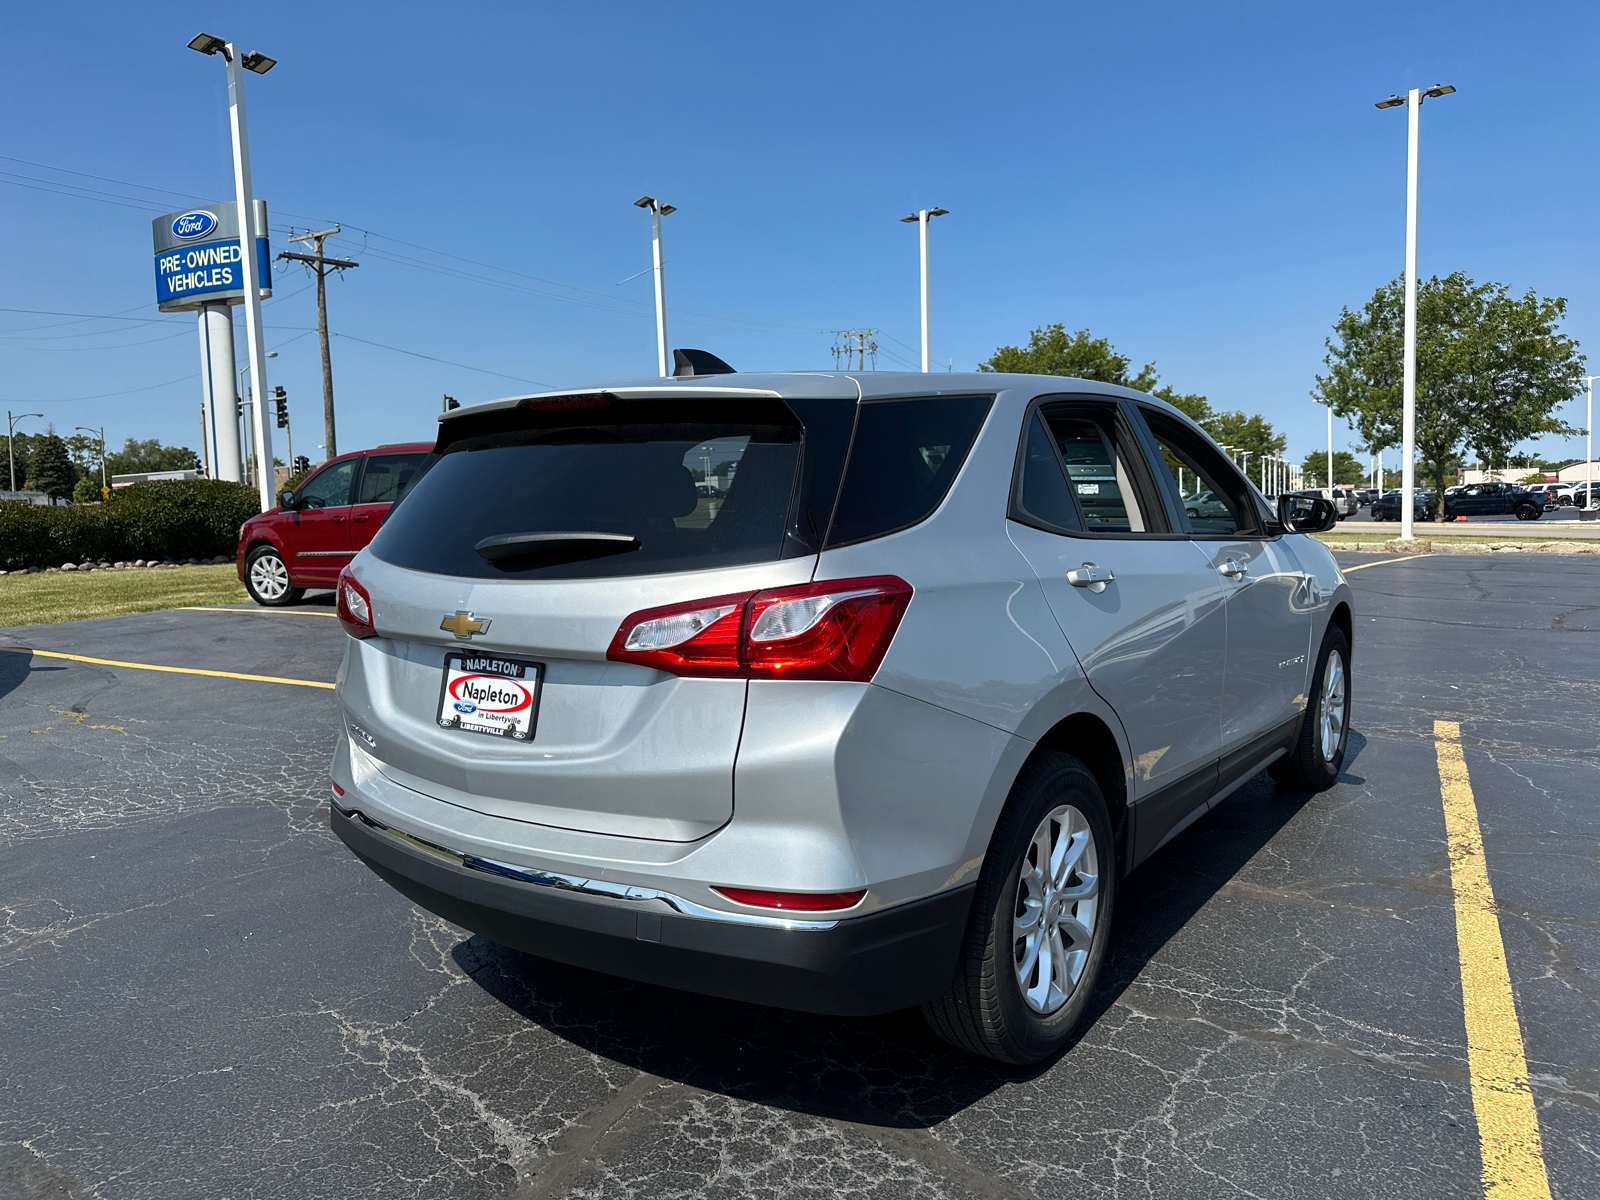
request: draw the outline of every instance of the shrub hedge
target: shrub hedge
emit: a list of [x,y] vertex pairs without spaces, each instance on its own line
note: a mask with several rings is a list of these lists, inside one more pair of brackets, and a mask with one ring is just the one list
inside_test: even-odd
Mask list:
[[235,553],[241,524],[260,511],[259,496],[249,485],[211,480],[146,481],[114,490],[109,501],[97,505],[37,506],[14,502],[0,502],[0,569],[13,570],[95,560],[134,560],[142,558],[202,558]]

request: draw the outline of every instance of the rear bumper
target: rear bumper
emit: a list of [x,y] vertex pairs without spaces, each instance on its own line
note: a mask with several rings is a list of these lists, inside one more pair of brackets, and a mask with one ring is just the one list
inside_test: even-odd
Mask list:
[[334,832],[381,878],[421,907],[500,944],[538,956],[623,977],[725,998],[839,1016],[873,1015],[913,1006],[940,994],[950,986],[975,884],[858,917],[834,921],[810,919],[757,925],[682,914],[655,898],[630,899],[594,897],[499,877],[413,845],[334,804],[329,815]]

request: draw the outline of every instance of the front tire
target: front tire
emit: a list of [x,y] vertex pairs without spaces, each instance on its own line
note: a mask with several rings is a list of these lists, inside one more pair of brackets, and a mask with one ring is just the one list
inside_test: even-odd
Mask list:
[[1316,791],[1324,790],[1336,783],[1347,748],[1350,704],[1350,652],[1348,638],[1338,626],[1330,626],[1324,637],[1312,683],[1312,691],[1296,742],[1288,754],[1272,763],[1267,770],[1284,787]]
[[948,993],[922,1006],[923,1015],[935,1033],[958,1048],[1004,1062],[1031,1065],[1064,1046],[1084,1012],[1102,968],[1109,938],[1118,872],[1118,856],[1106,805],[1095,777],[1080,760],[1062,753],[1045,751],[1034,756],[1017,781],[998,822],[980,876],[953,983]]
[[244,578],[246,589],[252,599],[262,606],[280,607],[298,603],[304,594],[304,589],[293,586],[285,563],[276,548],[270,545],[261,545],[252,550],[247,557]]

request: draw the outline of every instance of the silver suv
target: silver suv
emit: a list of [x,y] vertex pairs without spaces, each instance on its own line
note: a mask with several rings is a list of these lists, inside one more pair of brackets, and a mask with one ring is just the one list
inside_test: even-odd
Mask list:
[[1264,767],[1290,788],[1329,787],[1346,753],[1352,615],[1349,590],[1327,548],[1303,534],[1333,525],[1329,501],[1285,496],[1276,511],[1186,417],[1143,392],[1043,376],[796,373],[705,375],[503,400],[445,413],[434,452],[338,585],[338,613],[351,636],[337,686],[343,727],[333,763],[333,829],[378,874],[419,905],[491,940],[547,958],[692,991],[829,1014],[864,1015],[920,1005],[935,1031],[958,1046],[1011,1063],[1034,1062],[1061,1047],[1084,1009],[1104,960],[1120,878]]

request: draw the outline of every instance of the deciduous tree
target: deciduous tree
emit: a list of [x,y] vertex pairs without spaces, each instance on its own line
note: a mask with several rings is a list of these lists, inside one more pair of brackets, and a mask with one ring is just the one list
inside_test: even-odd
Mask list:
[[[1453,482],[1453,466],[1464,454],[1503,463],[1517,443],[1542,434],[1570,435],[1578,432],[1555,415],[1556,407],[1579,392],[1585,363],[1576,342],[1558,329],[1566,309],[1565,298],[1540,298],[1531,289],[1519,299],[1503,284],[1478,284],[1459,272],[1423,282],[1417,299],[1416,448],[1426,478],[1432,478],[1441,515],[1444,488]],[[1387,448],[1400,445],[1402,413],[1403,277],[1381,286],[1358,313],[1344,308],[1327,343],[1327,376],[1318,376],[1312,394],[1350,422],[1367,446]]]

